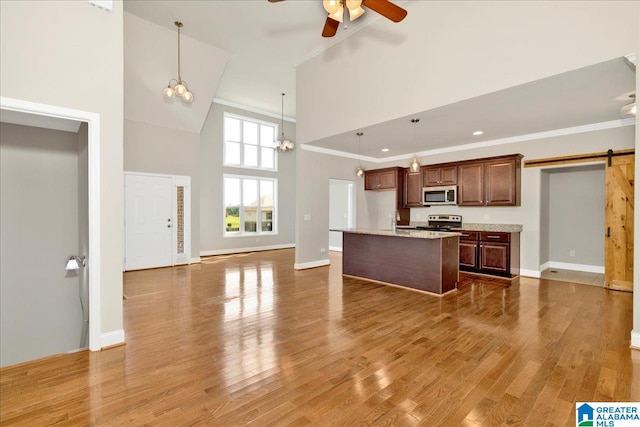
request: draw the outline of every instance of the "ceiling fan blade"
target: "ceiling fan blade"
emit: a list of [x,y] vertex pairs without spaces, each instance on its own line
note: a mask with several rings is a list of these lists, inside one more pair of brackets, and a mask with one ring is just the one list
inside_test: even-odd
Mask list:
[[283,1],[285,0],[267,0],[270,2],[278,2]]
[[387,0],[363,0],[362,5],[372,10],[389,19],[394,22],[399,22],[403,20],[407,15],[407,11],[404,9]]
[[334,20],[329,17],[327,17],[322,33],[323,38],[324,37],[332,37],[336,34],[338,27],[340,23],[338,21]]

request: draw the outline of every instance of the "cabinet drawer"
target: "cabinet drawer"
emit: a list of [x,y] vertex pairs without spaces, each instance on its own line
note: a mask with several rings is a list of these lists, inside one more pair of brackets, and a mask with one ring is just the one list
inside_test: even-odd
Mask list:
[[479,233],[475,231],[472,231],[460,230],[461,235],[459,236],[460,240],[464,240],[477,241],[479,236]]
[[510,242],[510,233],[502,232],[480,232],[480,240],[490,242],[501,242],[506,243]]

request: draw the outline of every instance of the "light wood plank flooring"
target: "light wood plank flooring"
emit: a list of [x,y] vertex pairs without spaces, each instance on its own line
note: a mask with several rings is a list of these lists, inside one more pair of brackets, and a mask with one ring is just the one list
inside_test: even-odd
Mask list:
[[633,295],[584,285],[524,278],[511,283],[463,274],[459,290],[442,298],[341,276],[341,254],[331,253],[332,266],[295,272],[293,249],[209,258],[199,265],[125,273],[124,326],[128,344],[99,352],[63,355],[0,370],[0,422],[1,426],[80,425],[125,425],[290,426],[421,425],[426,426],[575,425],[575,401],[640,401],[640,353],[629,349]]

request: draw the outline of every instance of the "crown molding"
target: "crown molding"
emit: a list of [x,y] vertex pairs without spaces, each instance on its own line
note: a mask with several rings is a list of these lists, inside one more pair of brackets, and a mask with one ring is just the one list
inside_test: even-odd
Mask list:
[[444,154],[494,146],[510,144],[521,142],[554,137],[589,132],[635,125],[635,118],[627,118],[573,127],[535,133],[468,144],[464,144],[414,153],[380,158],[376,158],[365,156],[360,156],[350,153],[314,146],[307,144],[298,144],[302,149],[320,153],[366,161],[374,163],[384,163],[408,159],[412,159],[415,155],[422,157],[439,154]]
[[[230,101],[218,98],[214,98],[213,103],[239,109],[250,112],[278,119],[279,121],[282,117],[282,116],[271,112],[248,106],[237,103]],[[284,120],[292,123],[296,123],[296,119],[288,116],[284,116]]]

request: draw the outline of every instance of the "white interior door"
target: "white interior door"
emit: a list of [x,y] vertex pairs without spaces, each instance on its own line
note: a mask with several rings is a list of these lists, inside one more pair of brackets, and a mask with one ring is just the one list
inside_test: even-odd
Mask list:
[[126,174],[125,179],[125,270],[131,270],[169,266],[172,265],[172,255],[173,251],[172,238],[173,232],[172,213],[172,178],[159,176]]

